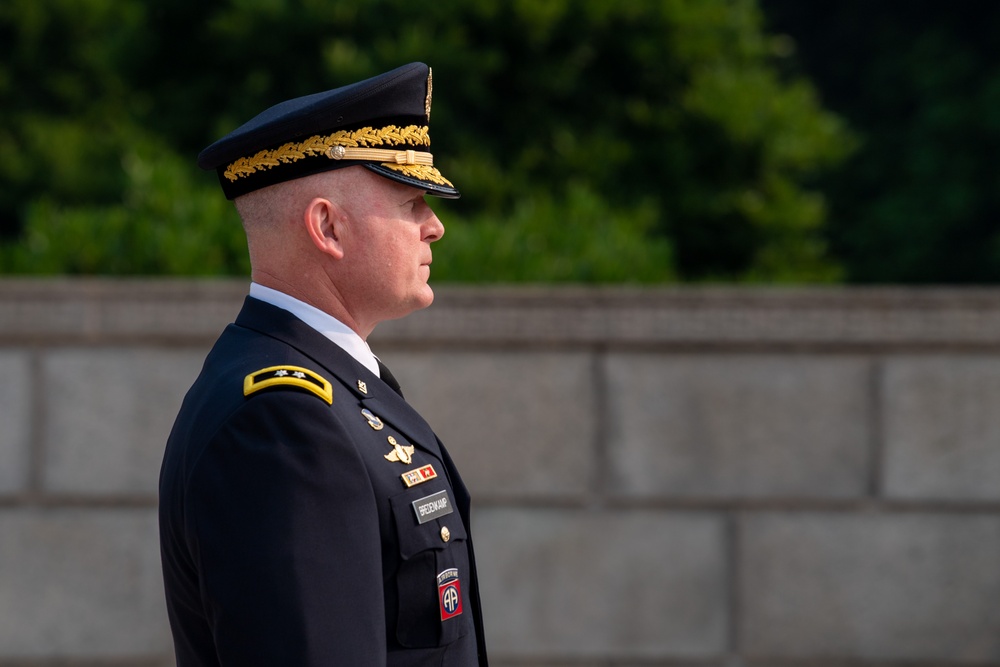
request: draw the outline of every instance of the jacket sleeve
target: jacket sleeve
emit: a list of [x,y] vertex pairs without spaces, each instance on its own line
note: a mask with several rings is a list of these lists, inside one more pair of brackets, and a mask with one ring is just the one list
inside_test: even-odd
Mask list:
[[379,524],[372,486],[362,460],[331,407],[314,396],[293,391],[271,391],[252,396],[213,436],[188,481],[185,523],[188,541],[199,572],[201,594],[221,666],[274,666],[385,665],[386,658]]

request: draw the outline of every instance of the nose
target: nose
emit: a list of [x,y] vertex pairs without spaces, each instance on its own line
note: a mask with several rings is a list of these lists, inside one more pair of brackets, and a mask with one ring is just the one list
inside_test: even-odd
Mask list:
[[443,224],[436,215],[428,208],[429,215],[423,226],[423,235],[422,239],[428,243],[432,243],[438,240],[444,235],[445,229]]

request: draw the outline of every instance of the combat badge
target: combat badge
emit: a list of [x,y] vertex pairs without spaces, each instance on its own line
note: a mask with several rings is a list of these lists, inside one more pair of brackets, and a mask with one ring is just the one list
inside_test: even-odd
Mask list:
[[444,621],[462,614],[462,600],[459,577],[457,568],[450,568],[443,571],[437,575],[437,581],[439,593],[441,620]]
[[329,404],[333,403],[333,391],[331,383],[324,378],[305,368],[294,366],[272,366],[247,375],[244,380],[244,395],[249,396],[254,393],[267,388],[276,386],[293,387],[304,389],[316,395]]
[[380,418],[369,410],[367,409],[362,409],[361,413],[371,428],[377,431],[383,429],[384,424]]
[[410,445],[402,445],[397,442],[393,436],[388,436],[388,442],[394,449],[388,454],[384,455],[385,459],[392,462],[401,462],[409,465],[412,461],[412,454],[414,450],[414,446]]
[[437,474],[432,465],[428,464],[420,468],[408,471],[402,474],[401,478],[408,488],[436,478]]

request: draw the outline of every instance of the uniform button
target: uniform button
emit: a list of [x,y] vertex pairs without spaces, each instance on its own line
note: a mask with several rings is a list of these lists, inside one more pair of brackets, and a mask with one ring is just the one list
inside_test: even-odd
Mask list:
[[450,531],[447,526],[443,526],[440,532],[441,538],[444,542],[448,542],[451,536]]

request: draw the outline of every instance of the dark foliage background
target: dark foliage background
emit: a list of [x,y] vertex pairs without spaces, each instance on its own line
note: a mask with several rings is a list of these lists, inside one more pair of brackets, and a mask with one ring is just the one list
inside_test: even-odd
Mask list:
[[234,212],[218,191],[214,175],[198,172],[193,160],[200,148],[275,102],[357,80],[413,60],[424,60],[434,67],[433,149],[441,169],[464,191],[458,202],[434,202],[449,232],[435,250],[435,279],[463,281],[685,282],[991,282],[1000,272],[995,170],[989,168],[1000,128],[998,56],[992,40],[1000,10],[985,1],[941,7],[929,2],[746,0],[441,0],[437,2],[294,0],[146,3],[139,0],[6,0],[0,14],[0,273],[246,274],[245,246]]
[[1000,3],[984,1],[946,3],[927,0],[816,0],[806,3],[789,0],[761,0],[770,29],[793,36],[796,46],[795,57],[783,61],[786,71],[809,77],[821,89],[824,104],[849,122],[860,139],[858,151],[819,182],[830,204],[827,232],[832,253],[845,268],[848,281],[870,283],[997,283],[1000,274],[1000,124]]

